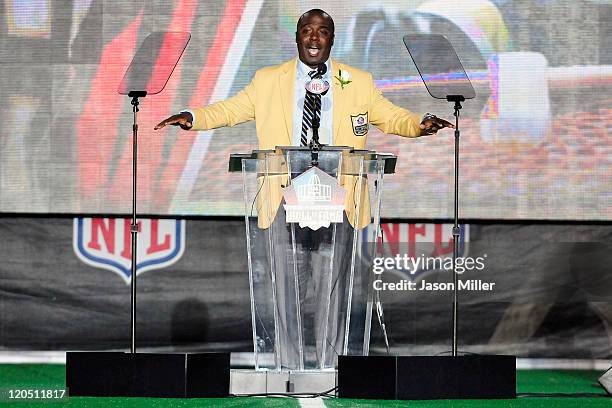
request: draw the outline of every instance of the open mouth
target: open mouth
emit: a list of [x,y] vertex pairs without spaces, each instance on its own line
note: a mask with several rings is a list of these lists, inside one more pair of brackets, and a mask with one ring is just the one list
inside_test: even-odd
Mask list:
[[307,49],[308,55],[312,57],[316,57],[319,55],[320,51],[320,49],[316,47],[308,47]]

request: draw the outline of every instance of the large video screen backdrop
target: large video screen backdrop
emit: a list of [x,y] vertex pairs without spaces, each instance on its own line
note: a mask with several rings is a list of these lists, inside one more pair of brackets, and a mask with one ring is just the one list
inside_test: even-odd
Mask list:
[[[332,14],[336,24],[336,41],[331,55],[340,61],[371,71],[387,98],[418,113],[433,112],[451,120],[452,106],[429,97],[402,43],[402,35],[410,33],[437,33],[446,35],[456,49],[476,89],[477,99],[465,103],[462,116],[461,216],[472,218],[612,219],[612,47],[612,1],[501,0],[368,1],[364,0],[314,2],[290,0],[178,0],[120,1],[86,0],[1,0],[0,29],[0,212],[127,213],[131,210],[131,109],[128,98],[116,93],[117,86],[138,45],[153,31],[168,30],[192,32],[192,40],[163,94],[142,99],[140,116],[139,211],[150,214],[238,215],[243,213],[241,175],[226,173],[230,152],[247,152],[256,147],[254,123],[206,132],[184,132],[175,128],[154,132],[153,124],[184,107],[205,105],[232,95],[245,86],[258,68],[296,57],[294,37],[296,19],[304,11],[318,5]],[[410,140],[370,130],[369,148],[399,155],[397,173],[386,180],[383,216],[429,218],[452,216],[453,139],[451,130],[437,136]]]

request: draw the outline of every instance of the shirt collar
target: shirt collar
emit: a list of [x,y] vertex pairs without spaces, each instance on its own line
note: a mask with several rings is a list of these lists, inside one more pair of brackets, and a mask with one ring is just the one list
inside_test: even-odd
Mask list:
[[[313,70],[312,68],[305,64],[298,58],[297,59],[297,74],[298,78],[303,79],[301,78],[306,78],[310,79],[308,73]],[[324,78],[328,79],[330,75],[331,65],[331,58],[328,58],[328,59],[325,63],[327,70],[323,77]]]

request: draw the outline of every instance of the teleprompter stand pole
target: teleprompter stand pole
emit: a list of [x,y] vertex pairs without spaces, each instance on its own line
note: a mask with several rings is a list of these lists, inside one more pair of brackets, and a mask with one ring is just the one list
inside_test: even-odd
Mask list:
[[459,119],[461,106],[461,102],[466,101],[463,95],[447,95],[447,101],[454,102],[455,130],[454,133],[455,138],[454,147],[454,223],[452,231],[453,239],[453,259],[452,263],[453,267],[453,281],[452,334],[452,356],[456,358],[458,349],[458,279],[456,271],[456,263],[458,255],[459,244],[459,240],[461,233],[461,229],[459,225],[459,217],[458,213],[459,209],[459,154],[459,144],[460,138]]
[[138,228],[136,210],[137,212],[137,142],[138,128],[137,117],[139,102],[138,98],[147,96],[147,91],[129,91],[128,96],[132,98],[131,103],[133,110],[133,124],[132,129],[133,133],[132,154],[132,220],[130,228],[131,238],[131,329],[131,353],[136,353],[136,298],[137,294],[136,287],[137,246],[137,240]]

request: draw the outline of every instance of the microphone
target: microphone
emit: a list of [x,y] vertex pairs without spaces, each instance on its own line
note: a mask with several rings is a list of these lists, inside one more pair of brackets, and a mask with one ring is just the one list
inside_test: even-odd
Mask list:
[[323,63],[322,63],[317,66],[317,73],[316,77],[321,77],[325,74],[327,70],[327,66]]

